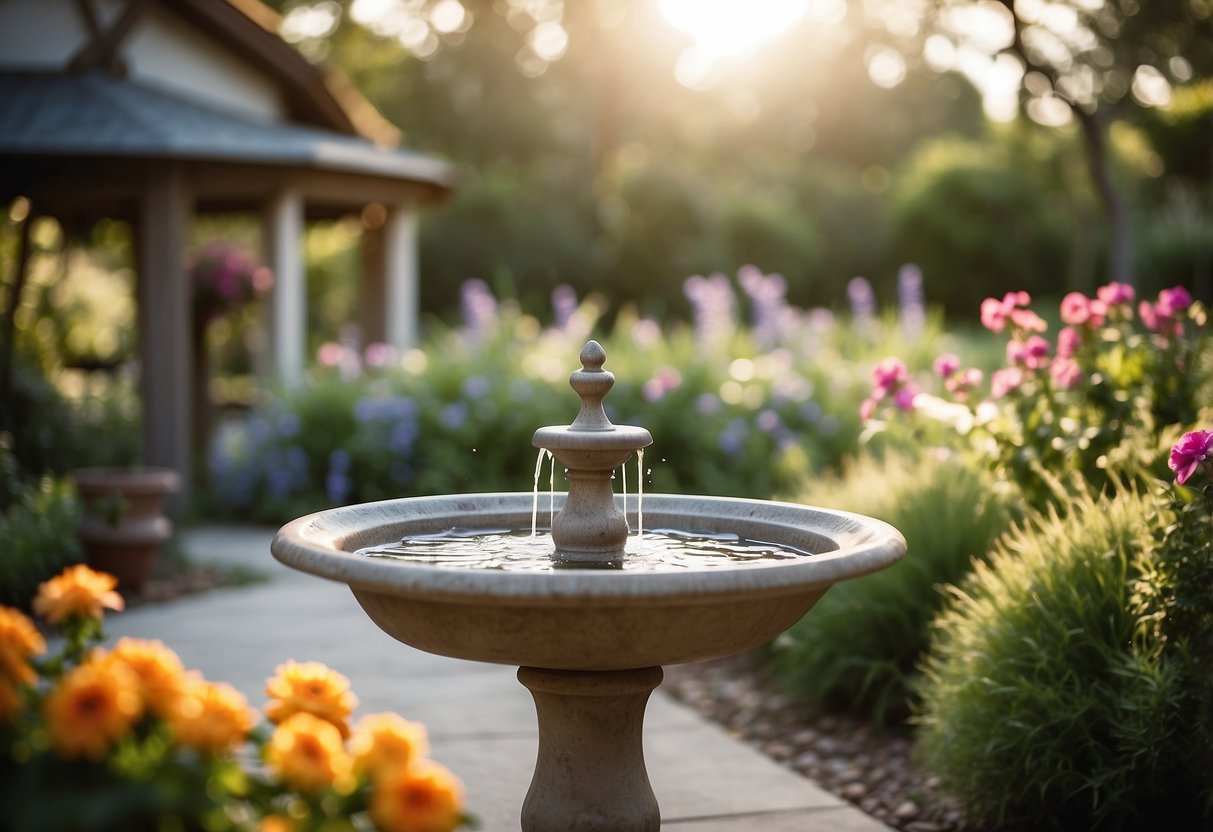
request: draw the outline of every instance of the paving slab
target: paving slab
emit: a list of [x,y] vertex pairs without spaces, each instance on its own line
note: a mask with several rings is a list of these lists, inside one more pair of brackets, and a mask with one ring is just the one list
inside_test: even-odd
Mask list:
[[[530,693],[515,680],[515,668],[434,656],[396,642],[371,623],[347,587],[281,567],[268,552],[274,529],[210,526],[183,531],[180,539],[188,555],[196,561],[245,566],[265,574],[264,582],[134,608],[106,620],[110,639],[126,635],[165,640],[192,667],[212,680],[230,682],[257,707],[265,702],[264,682],[285,659],[321,661],[347,676],[360,701],[357,714],[390,710],[427,724],[434,758],[450,767],[465,782],[468,809],[480,817],[484,832],[516,831],[537,753],[537,728]],[[738,832],[760,828],[774,832],[888,832],[888,828],[797,773],[779,765],[657,689],[650,701],[645,718],[645,752],[650,778],[663,814],[663,827],[680,832]]]

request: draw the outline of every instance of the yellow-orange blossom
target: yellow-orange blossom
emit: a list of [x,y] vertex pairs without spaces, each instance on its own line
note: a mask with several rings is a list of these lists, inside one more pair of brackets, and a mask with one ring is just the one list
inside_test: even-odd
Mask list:
[[66,568],[64,572],[42,584],[33,602],[33,610],[51,624],[57,624],[73,616],[102,617],[104,608],[119,611],[125,608],[123,598],[116,592],[117,580],[111,575],[94,571],[83,563]]

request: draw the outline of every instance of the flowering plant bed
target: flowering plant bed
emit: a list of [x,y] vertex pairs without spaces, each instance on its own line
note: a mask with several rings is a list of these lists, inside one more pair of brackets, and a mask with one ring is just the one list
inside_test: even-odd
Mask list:
[[63,637],[58,652],[47,656],[47,641],[31,619],[16,609],[0,606],[0,801],[5,807],[5,828],[15,830],[259,830],[286,831],[375,829],[408,832],[446,832],[472,823],[462,808],[462,785],[448,770],[428,758],[425,727],[392,713],[366,715],[351,725],[356,699],[345,677],[319,663],[284,662],[267,684],[263,723],[238,691],[185,668],[177,655],[160,641],[124,638],[108,649],[101,648],[103,612],[124,608],[113,577],[77,564],[41,586],[32,609]]

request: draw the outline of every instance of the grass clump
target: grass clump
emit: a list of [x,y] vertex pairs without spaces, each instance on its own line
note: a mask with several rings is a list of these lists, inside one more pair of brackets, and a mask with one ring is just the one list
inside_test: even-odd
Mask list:
[[833,586],[810,613],[774,642],[769,651],[769,667],[794,696],[805,702],[848,710],[887,725],[897,724],[909,714],[915,671],[929,641],[931,620],[945,600],[937,587],[958,580],[969,571],[972,558],[983,556],[1012,519],[1013,503],[1009,493],[984,472],[950,458],[889,455],[883,461],[866,457],[851,465],[841,477],[817,480],[798,496],[802,502],[856,512],[886,520],[901,531],[909,544],[906,557],[891,568]]
[[987,564],[980,564],[952,595],[935,628],[921,689],[920,750],[924,760],[978,819],[990,824],[1070,830],[1208,829],[1207,801],[1210,795],[1208,738],[1193,730],[1192,714],[1208,707],[1209,699],[1190,696],[1191,663],[1170,660],[1140,623],[1133,596],[1144,570],[1156,556],[1156,528],[1166,509],[1156,500],[1129,489],[1112,498],[1081,497],[1064,516],[1052,511],[1004,537]]

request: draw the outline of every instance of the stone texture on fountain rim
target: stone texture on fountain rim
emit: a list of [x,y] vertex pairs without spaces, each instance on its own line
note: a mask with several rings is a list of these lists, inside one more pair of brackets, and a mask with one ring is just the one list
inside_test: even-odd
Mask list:
[[609,429],[597,430],[587,430],[577,429],[571,425],[563,426],[545,426],[536,430],[532,439],[532,445],[537,448],[543,448],[551,451],[568,449],[588,451],[600,450],[623,451],[634,451],[650,446],[653,442],[651,434],[646,428],[627,425],[612,425]]
[[[644,495],[645,528],[676,528],[691,532],[736,531],[742,537],[804,548],[808,540],[819,553],[802,559],[722,566],[673,572],[562,569],[540,572],[450,568],[353,554],[359,548],[392,544],[405,534],[432,533],[452,527],[496,529],[530,527],[533,494],[515,492],[405,498],[330,509],[297,519],[280,529],[270,549],[275,557],[289,567],[387,595],[464,603],[479,597],[498,605],[574,606],[592,604],[664,605],[699,602],[710,597],[773,597],[801,592],[886,568],[904,556],[906,545],[903,536],[888,523],[848,512],[774,501],[658,494]],[[635,513],[635,496],[628,498],[627,513]]]

